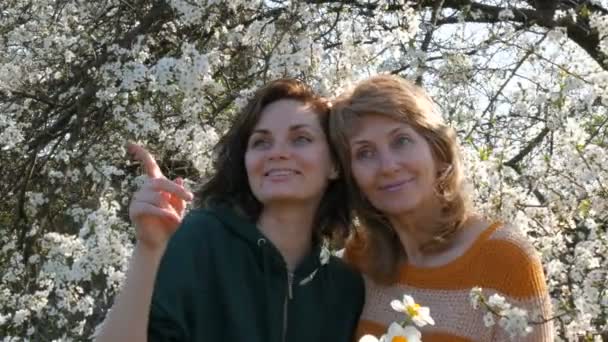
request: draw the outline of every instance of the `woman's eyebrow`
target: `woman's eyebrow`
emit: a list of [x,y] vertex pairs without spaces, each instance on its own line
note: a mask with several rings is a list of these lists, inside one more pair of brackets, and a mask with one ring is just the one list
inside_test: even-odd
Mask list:
[[[307,128],[312,130],[313,126],[308,124],[297,124],[289,127],[289,131],[293,131],[301,129],[305,129]],[[269,129],[261,128],[257,128],[252,131],[251,135],[256,134],[263,134],[268,135],[272,133]]]
[[254,129],[251,134],[252,135],[257,134],[261,134],[265,135],[270,134],[270,131],[266,129]]
[[[389,131],[388,135],[391,136],[397,133],[402,130],[404,130],[405,131],[406,129],[402,127],[397,127]],[[407,133],[407,132],[403,132],[406,133]]]
[[369,143],[369,140],[363,139],[358,139],[356,140],[351,140],[351,144],[354,145],[365,145],[365,144]]
[[[360,139],[351,140],[351,144],[356,145],[364,144],[369,142],[370,141],[364,138],[360,138]],[[392,129],[385,135],[390,136],[391,136],[399,132],[403,129],[404,131],[404,128],[402,127],[397,127]],[[408,132],[403,132],[406,133]]]
[[307,129],[305,128],[311,129],[312,127],[311,125],[307,124],[295,124],[297,125],[290,126],[289,130],[292,131],[298,130],[301,129]]

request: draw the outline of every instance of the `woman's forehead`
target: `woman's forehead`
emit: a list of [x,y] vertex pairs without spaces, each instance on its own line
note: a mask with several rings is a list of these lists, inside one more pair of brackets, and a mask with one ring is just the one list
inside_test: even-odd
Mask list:
[[298,127],[314,129],[320,129],[320,125],[318,115],[311,105],[295,100],[279,100],[268,105],[263,109],[258,121],[254,126],[254,130],[264,130],[271,131],[275,129],[280,129],[292,127]]
[[364,114],[352,119],[348,126],[348,135],[350,140],[351,140],[368,135],[389,134],[394,130],[399,128],[402,129],[411,129],[411,126],[404,121],[388,115],[371,113],[373,114]]

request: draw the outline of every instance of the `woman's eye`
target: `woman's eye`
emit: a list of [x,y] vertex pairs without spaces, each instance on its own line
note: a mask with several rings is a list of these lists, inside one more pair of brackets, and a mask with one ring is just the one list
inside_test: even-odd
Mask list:
[[306,144],[312,142],[312,139],[306,136],[299,136],[294,139],[294,142],[299,145]]
[[268,140],[264,139],[254,139],[250,144],[251,147],[254,148],[264,148],[268,146],[269,146],[269,144]]
[[398,136],[395,140],[395,145],[398,146],[404,146],[412,142],[411,138],[405,135],[400,135],[402,136]]
[[356,152],[355,157],[358,160],[363,160],[372,158],[374,154],[373,155],[373,151],[369,149],[363,149]]

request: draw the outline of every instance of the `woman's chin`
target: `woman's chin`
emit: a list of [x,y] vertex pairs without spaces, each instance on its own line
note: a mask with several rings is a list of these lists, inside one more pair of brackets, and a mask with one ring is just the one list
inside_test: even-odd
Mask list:
[[374,207],[386,215],[397,216],[409,214],[414,212],[418,207],[413,203],[409,203],[409,201],[391,202],[386,202],[380,203]]
[[276,192],[271,194],[267,194],[261,201],[264,206],[273,205],[283,205],[293,203],[303,203],[308,202],[312,200],[301,194],[297,194],[293,192]]

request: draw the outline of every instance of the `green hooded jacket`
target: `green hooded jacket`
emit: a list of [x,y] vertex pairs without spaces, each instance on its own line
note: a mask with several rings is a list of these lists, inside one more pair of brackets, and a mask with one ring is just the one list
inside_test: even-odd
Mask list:
[[361,276],[338,258],[332,256],[328,264],[322,265],[320,259],[320,247],[316,246],[291,275],[288,271],[283,258],[271,242],[264,237],[254,224],[225,206],[211,209],[195,209],[188,214],[179,228],[171,239],[161,262],[154,289],[148,331],[149,341],[247,341],[251,342],[352,341],[364,299],[364,288]]

